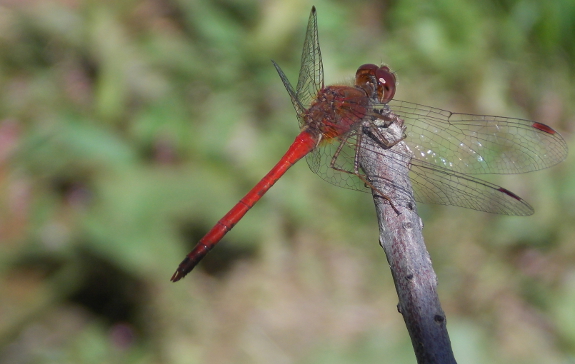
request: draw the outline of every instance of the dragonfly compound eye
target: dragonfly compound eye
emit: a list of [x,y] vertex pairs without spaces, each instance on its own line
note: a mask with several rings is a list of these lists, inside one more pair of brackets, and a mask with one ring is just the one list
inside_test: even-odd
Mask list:
[[378,93],[381,103],[387,103],[392,100],[395,94],[396,88],[396,79],[394,74],[390,70],[387,66],[382,66],[375,71],[375,75],[377,80],[378,88]]

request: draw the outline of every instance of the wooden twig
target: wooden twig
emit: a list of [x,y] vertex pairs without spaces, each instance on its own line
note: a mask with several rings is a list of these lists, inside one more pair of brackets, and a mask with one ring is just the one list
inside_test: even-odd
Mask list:
[[[398,310],[403,316],[419,364],[439,363],[443,364],[456,363],[452,350],[446,326],[446,318],[440,304],[436,289],[437,279],[422,236],[423,223],[418,215],[408,174],[410,153],[405,143],[400,142],[382,153],[382,147],[372,137],[363,137],[359,159],[360,164],[368,179],[377,190],[373,192],[380,233],[380,244],[383,248],[390,266],[399,301]],[[385,193],[400,213],[398,214],[386,199],[380,197],[377,191]],[[389,128],[400,127],[402,125],[393,125]],[[379,153],[371,152],[379,149]],[[391,153],[397,150],[401,153]]]

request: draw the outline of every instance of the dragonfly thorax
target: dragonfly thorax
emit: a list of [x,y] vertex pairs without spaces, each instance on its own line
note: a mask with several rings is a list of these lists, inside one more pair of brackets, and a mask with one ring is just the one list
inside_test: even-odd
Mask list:
[[358,127],[363,119],[369,114],[370,106],[370,99],[363,88],[348,86],[329,86],[319,91],[316,100],[306,111],[304,115],[304,120],[306,125],[309,130],[321,134],[323,139],[330,139],[341,136]]

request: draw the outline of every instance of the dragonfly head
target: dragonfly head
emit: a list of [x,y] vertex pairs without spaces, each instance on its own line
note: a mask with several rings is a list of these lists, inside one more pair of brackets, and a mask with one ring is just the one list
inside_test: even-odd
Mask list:
[[378,67],[376,64],[364,64],[358,68],[357,73],[356,71],[355,85],[365,90],[370,95],[375,91],[377,91],[378,102],[387,103],[392,100],[395,94],[396,86],[396,79],[394,74],[390,71],[389,67],[385,66]]

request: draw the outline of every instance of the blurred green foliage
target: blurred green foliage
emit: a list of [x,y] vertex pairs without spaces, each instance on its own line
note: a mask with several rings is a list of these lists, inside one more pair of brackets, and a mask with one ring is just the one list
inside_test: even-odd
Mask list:
[[[377,245],[378,230],[369,195],[329,186],[299,163],[281,180],[190,276],[173,285],[168,278],[195,242],[275,164],[297,133],[296,119],[287,94],[269,60],[275,59],[294,83],[297,77],[306,21],[312,4],[300,1],[112,0],[10,0],[0,4],[0,363],[339,363],[415,363],[409,338],[395,307],[397,299],[384,254]],[[575,114],[575,1],[542,2],[533,0],[341,2],[317,1],[320,37],[327,83],[350,79],[359,64],[384,62],[397,72],[400,83],[397,98],[457,111],[525,117],[546,123],[562,132],[571,145]],[[575,163],[571,157],[559,166],[536,173],[494,179],[534,204],[536,215],[527,218],[501,217],[449,207],[419,206],[456,357],[462,363],[567,363],[575,356]]]

